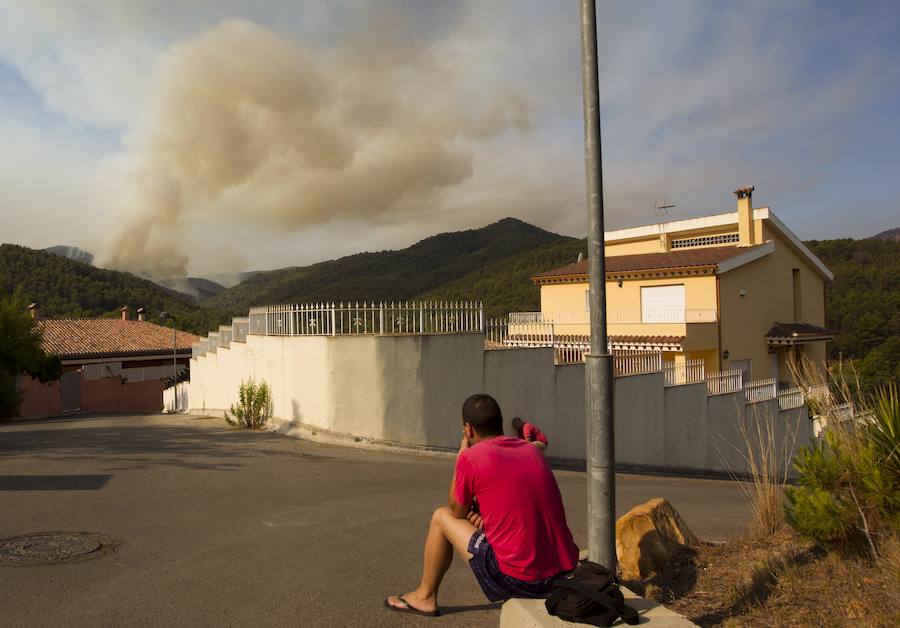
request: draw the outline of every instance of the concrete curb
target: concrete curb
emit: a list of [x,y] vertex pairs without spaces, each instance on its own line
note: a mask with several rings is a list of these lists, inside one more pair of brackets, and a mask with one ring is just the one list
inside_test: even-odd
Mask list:
[[[570,628],[574,626],[589,626],[588,624],[568,622],[547,613],[544,600],[538,599],[511,599],[503,604],[499,624],[501,628]],[[640,613],[640,624],[652,623],[659,628],[688,628],[697,626],[681,615],[655,602],[638,596],[625,587],[621,587],[626,603]],[[625,626],[624,622],[620,620],[614,626]]]

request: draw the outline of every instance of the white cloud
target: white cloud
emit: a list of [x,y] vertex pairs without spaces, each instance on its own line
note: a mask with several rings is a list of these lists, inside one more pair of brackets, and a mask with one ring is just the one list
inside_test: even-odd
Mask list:
[[[307,53],[316,67],[333,68],[352,43],[381,38],[395,51],[395,35],[434,53],[448,82],[398,82],[405,94],[364,90],[345,98],[350,117],[366,114],[398,129],[409,122],[411,109],[396,102],[420,103],[434,121],[442,101],[466,129],[467,170],[433,193],[385,213],[362,212],[358,206],[376,194],[343,207],[333,194],[347,195],[339,183],[316,183],[311,193],[325,197],[316,220],[269,220],[258,213],[306,190],[296,182],[312,180],[313,169],[298,169],[296,161],[272,159],[253,176],[269,191],[261,196],[258,186],[234,185],[193,205],[181,231],[183,244],[207,258],[210,241],[233,244],[235,264],[245,257],[250,267],[298,263],[359,249],[402,245],[444,229],[474,227],[511,214],[571,235],[584,233],[584,210],[578,17],[576,4],[538,1],[417,3],[372,1],[339,6],[329,2],[156,2],[0,0],[0,61],[13,65],[42,99],[47,110],[64,118],[73,127],[116,129],[132,147],[160,94],[154,76],[171,45],[191,40],[227,18],[244,18]],[[756,183],[760,201],[779,206],[805,195],[806,204],[815,204],[815,187],[834,166],[868,107],[897,76],[892,57],[873,43],[896,25],[877,7],[847,15],[839,8],[817,3],[713,2],[599,2],[604,175],[609,227],[655,220],[653,204],[665,196],[679,204],[673,215],[694,215],[732,207],[731,188]],[[34,180],[67,181],[69,195],[95,207],[112,207],[124,181],[95,147],[79,148],[73,136],[33,120],[18,130],[17,149],[31,158],[7,159],[6,184],[0,194],[0,212],[11,204],[68,215],[48,206],[66,199],[34,189]],[[530,124],[496,132],[504,110],[485,111],[513,92],[521,94]],[[20,218],[7,232],[24,241],[37,231]],[[408,60],[372,55],[373,74],[385,70],[378,63],[401,66]],[[99,226],[124,213],[121,206],[104,220],[93,210]],[[70,233],[98,231],[73,220]],[[266,240],[285,244],[283,251],[264,246]]]

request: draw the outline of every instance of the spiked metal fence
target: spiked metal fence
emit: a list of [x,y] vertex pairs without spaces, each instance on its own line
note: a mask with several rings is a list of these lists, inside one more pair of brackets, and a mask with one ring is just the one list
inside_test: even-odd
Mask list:
[[440,302],[353,302],[274,305],[251,308],[249,315],[249,334],[272,336],[320,336],[386,334],[446,334],[484,331],[483,306],[481,302]]

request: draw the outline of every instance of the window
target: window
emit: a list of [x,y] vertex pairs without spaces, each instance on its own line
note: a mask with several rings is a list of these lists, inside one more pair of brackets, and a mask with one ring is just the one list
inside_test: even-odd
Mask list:
[[589,312],[590,310],[590,291],[586,289],[585,294],[585,310]]
[[800,322],[802,318],[801,298],[802,300],[800,268],[792,268],[793,294],[793,308],[794,322]]
[[685,319],[684,314],[685,307],[684,284],[647,287],[641,287],[641,322],[646,323],[683,323]]
[[672,241],[671,247],[673,249],[708,246],[713,245],[739,242],[739,233],[730,233],[713,236],[706,236],[678,239]]

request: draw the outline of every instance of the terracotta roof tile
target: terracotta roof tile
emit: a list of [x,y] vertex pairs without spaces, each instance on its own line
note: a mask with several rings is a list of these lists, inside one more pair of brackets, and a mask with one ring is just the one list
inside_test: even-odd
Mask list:
[[[37,321],[43,335],[42,345],[44,350],[64,358],[72,357],[163,353],[173,351],[173,336],[171,328],[144,321],[126,320],[119,318],[70,318],[68,319],[42,319]],[[200,340],[199,336],[178,330],[176,337],[178,350],[190,350],[192,344]]]
[[[720,263],[758,248],[763,245],[749,247],[727,246],[690,249],[666,252],[611,256],[606,257],[606,275],[619,273],[650,270],[698,267],[714,267]],[[588,259],[538,274],[533,279],[537,281],[552,277],[588,277]]]
[[685,336],[638,335],[613,335],[608,337],[611,344],[641,344],[664,345],[679,345],[684,342]]

